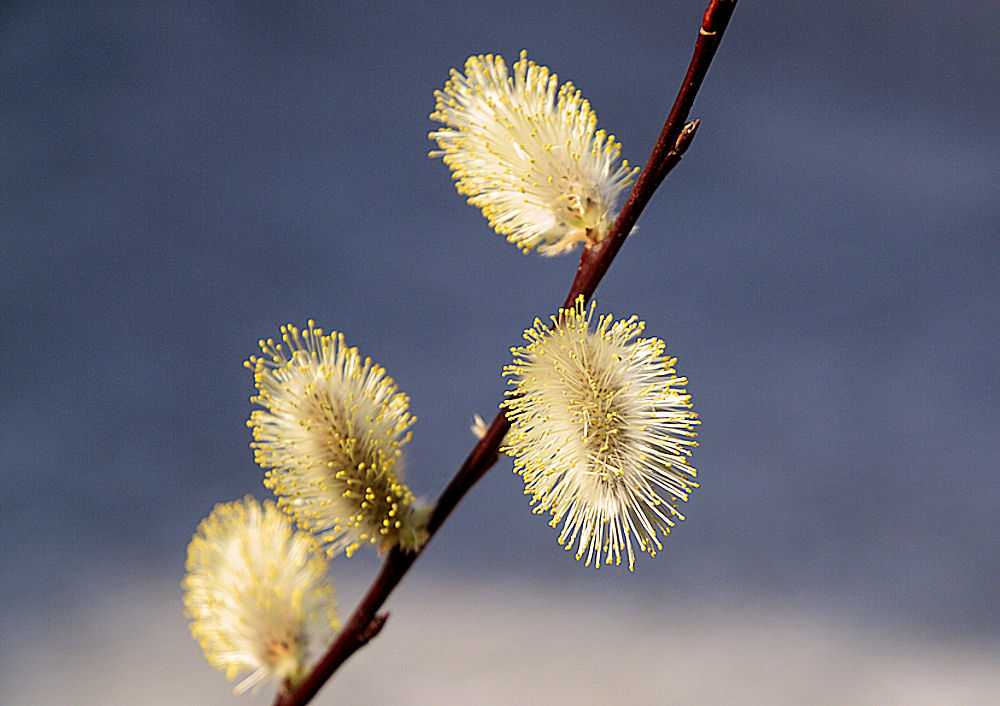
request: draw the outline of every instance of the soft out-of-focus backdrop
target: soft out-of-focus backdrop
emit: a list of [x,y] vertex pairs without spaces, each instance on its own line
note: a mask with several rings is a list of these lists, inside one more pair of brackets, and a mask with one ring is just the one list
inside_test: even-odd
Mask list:
[[[559,548],[544,518],[531,514],[519,480],[504,460],[471,492],[396,594],[389,626],[320,698],[326,703],[559,703],[771,701],[974,702],[1000,687],[1000,362],[1000,150],[995,6],[985,2],[745,2],[734,18],[693,114],[704,121],[692,148],[645,213],[596,296],[601,312],[639,315],[677,358],[703,422],[695,462],[703,485],[686,505],[688,517],[654,559],[642,556],[633,575],[621,568],[587,569]],[[504,387],[498,372],[533,317],[552,313],[564,295],[577,261],[522,256],[456,195],[445,166],[427,157],[433,91],[472,53],[500,52],[510,63],[520,49],[580,87],[632,163],[645,160],[688,61],[705,0],[658,3],[185,3],[11,2],[0,8],[0,280],[3,333],[0,402],[1,697],[4,703],[229,703],[229,687],[186,636],[179,589],[187,540],[215,503],[265,491],[248,446],[251,379],[240,363],[283,323],[315,319],[382,364],[410,396],[418,422],[405,460],[412,489],[432,499],[472,445],[471,415],[492,415]],[[377,562],[364,558],[334,561],[344,609],[349,611]]]

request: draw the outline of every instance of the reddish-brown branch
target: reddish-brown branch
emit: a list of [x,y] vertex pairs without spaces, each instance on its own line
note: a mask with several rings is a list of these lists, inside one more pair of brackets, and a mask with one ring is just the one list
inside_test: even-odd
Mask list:
[[[563,306],[570,307],[579,295],[590,297],[660,183],[679,161],[694,137],[699,122],[686,123],[692,105],[738,0],[711,0],[705,13],[687,73],[653,150],[615,222],[606,237],[598,244],[584,249],[576,275]],[[378,575],[324,656],[302,683],[293,692],[278,696],[275,706],[301,706],[309,702],[322,686],[345,661],[379,632],[387,616],[378,614],[379,609],[422,551],[410,552],[397,547],[390,550]],[[440,496],[429,520],[428,542],[434,535],[467,492],[497,460],[498,450],[510,426],[506,418],[500,411]]]
[[691,108],[735,8],[737,0],[711,0],[706,10],[688,69],[673,105],[650,156],[609,233],[600,243],[584,251],[576,276],[563,306],[570,307],[581,293],[587,300],[593,293],[651,197],[665,177],[676,165],[694,137],[699,121],[687,124]]

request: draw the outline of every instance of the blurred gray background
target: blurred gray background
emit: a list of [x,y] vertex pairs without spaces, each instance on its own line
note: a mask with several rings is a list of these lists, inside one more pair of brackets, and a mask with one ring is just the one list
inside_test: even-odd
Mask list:
[[[185,637],[179,587],[187,540],[215,503],[251,494],[268,497],[248,447],[251,377],[241,362],[283,323],[315,319],[384,366],[410,398],[418,421],[406,453],[406,477],[416,494],[433,499],[472,446],[471,415],[493,416],[504,386],[499,373],[523,329],[561,304],[578,259],[523,256],[456,194],[444,164],[428,158],[433,92],[472,53],[499,53],[512,63],[520,50],[580,87],[631,163],[644,163],[686,67],[706,0],[659,3],[289,3],[8,2],[0,8],[0,306],[3,322],[0,415],[2,652],[0,690],[4,703],[40,703],[74,694],[94,703],[226,703],[229,688]],[[559,677],[577,686],[577,703],[611,703],[617,693],[586,688],[601,667],[573,672],[573,650],[613,654],[625,671],[644,653],[669,646],[689,661],[643,665],[653,683],[631,682],[633,703],[725,701],[725,673],[744,700],[794,701],[817,691],[781,690],[763,664],[741,669],[702,641],[706,635],[769,659],[760,638],[777,640],[773,665],[799,654],[811,683],[837,687],[828,701],[883,700],[817,644],[856,658],[859,640],[897,677],[883,701],[907,701],[930,665],[959,665],[934,683],[980,684],[962,669],[980,663],[985,690],[1000,659],[998,472],[1000,468],[1000,154],[996,7],[987,2],[744,2],[739,6],[692,114],[703,121],[693,146],[653,200],[595,296],[600,312],[640,316],[676,357],[703,422],[694,461],[702,485],[684,507],[688,517],[654,559],[641,555],[635,571],[586,568],[558,546],[544,518],[530,513],[521,482],[504,459],[469,494],[397,592],[396,620],[362,657],[403,654],[441,690],[392,696],[404,703],[559,702]],[[502,657],[443,668],[434,651],[502,643],[504,629],[516,640],[508,658],[520,675],[462,691],[449,673],[496,669]],[[377,566],[373,557],[334,561],[346,613]],[[391,692],[348,690],[352,678],[371,689],[361,662],[345,668],[339,703],[385,703]],[[528,669],[537,634],[560,635],[548,669]],[[899,669],[892,651],[921,643],[911,669]],[[407,616],[437,615],[406,645]],[[645,643],[621,625],[660,625]],[[808,640],[776,639],[790,625]]]

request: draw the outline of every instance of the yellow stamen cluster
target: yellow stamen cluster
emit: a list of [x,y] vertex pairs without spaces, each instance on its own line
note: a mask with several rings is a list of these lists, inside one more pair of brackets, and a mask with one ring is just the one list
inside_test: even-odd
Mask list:
[[250,496],[241,501],[219,504],[200,525],[188,548],[184,583],[186,612],[191,621],[191,633],[204,650],[207,660],[231,680],[243,672],[251,672],[234,690],[238,694],[265,681],[296,683],[308,672],[309,657],[323,647],[332,637],[339,624],[334,588],[327,580],[328,567],[324,557],[314,551],[314,542],[306,533],[296,532],[286,516],[270,501],[262,506]]
[[582,296],[574,308],[563,310],[546,325],[538,319],[524,334],[529,345],[512,349],[515,361],[503,370],[512,385],[503,404],[512,426],[502,451],[511,454],[537,513],[550,511],[552,527],[564,522],[558,541],[569,549],[577,542],[577,557],[600,566],[602,553],[606,563],[619,562],[624,548],[630,570],[634,566],[633,535],[642,549],[653,555],[662,547],[657,534],[667,535],[676,520],[683,520],[675,502],[687,499],[697,471],[689,465],[690,448],[696,446],[694,427],[698,422],[685,389],[686,379],[674,374],[675,359],[664,355],[665,344],[657,338],[638,338],[645,326],[634,317],[615,322],[610,315],[600,317],[594,331],[590,328],[594,307],[586,308]]
[[399,469],[400,447],[410,439],[408,429],[415,420],[407,411],[408,401],[384,370],[345,344],[342,334],[325,334],[311,321],[303,332],[291,325],[281,327],[282,342],[260,341],[262,356],[252,356],[247,363],[260,393],[251,400],[263,408],[252,412],[248,425],[253,429],[255,459],[266,471],[265,484],[278,495],[280,507],[294,517],[300,526],[313,532],[330,556],[343,551],[349,556],[364,542],[377,543],[384,549],[401,542],[411,547],[418,532],[412,525],[414,497],[401,479]]
[[635,171],[624,161],[616,167],[621,147],[613,137],[596,128],[597,116],[578,90],[569,81],[557,89],[558,76],[528,60],[524,51],[509,74],[502,57],[491,55],[472,56],[467,60],[464,75],[453,70],[442,91],[436,91],[436,110],[430,117],[447,127],[429,133],[440,149],[429,154],[441,157],[452,172],[458,193],[469,196],[469,203],[480,208],[492,227],[526,252],[536,249],[543,255],[557,255],[572,250],[580,241],[591,245],[603,239],[616,215],[618,195],[631,184]]

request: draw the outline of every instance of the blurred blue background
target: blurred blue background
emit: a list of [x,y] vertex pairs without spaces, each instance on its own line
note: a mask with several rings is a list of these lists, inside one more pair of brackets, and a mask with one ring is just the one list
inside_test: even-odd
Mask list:
[[[4,672],[23,646],[44,643],[46,627],[104,601],[181,581],[187,540],[215,503],[265,491],[248,446],[251,378],[241,362],[283,323],[314,319],[384,366],[410,398],[418,421],[406,454],[406,477],[417,495],[434,498],[472,447],[471,415],[493,416],[504,387],[499,371],[532,318],[553,313],[569,287],[578,259],[523,256],[456,195],[445,165],[427,157],[434,90],[472,53],[498,53],[513,63],[519,50],[579,86],[633,164],[645,161],[686,67],[705,1],[659,3],[286,3],[8,2],[0,10],[0,279],[3,328],[0,445]],[[677,358],[703,422],[694,459],[702,486],[686,505],[687,517],[655,559],[640,557],[634,575],[621,568],[586,569],[558,546],[545,519],[530,513],[521,482],[504,459],[473,489],[414,569],[443,587],[471,580],[643,596],[654,605],[793,607],[848,625],[1000,648],[1000,361],[1000,137],[997,126],[996,8],[985,2],[810,3],[741,2],[692,113],[703,122],[691,149],[657,194],[595,296],[600,311],[641,317]],[[335,561],[359,586],[375,571],[375,560]]]

